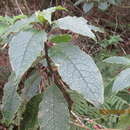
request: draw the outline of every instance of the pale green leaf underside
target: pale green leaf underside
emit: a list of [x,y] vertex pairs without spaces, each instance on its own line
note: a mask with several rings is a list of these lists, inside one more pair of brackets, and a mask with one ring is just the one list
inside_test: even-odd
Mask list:
[[114,82],[112,90],[115,92],[117,92],[122,90],[130,86],[130,68],[128,68],[126,69],[121,72],[120,73],[116,78],[116,80]]
[[114,57],[110,57],[104,60],[104,62],[108,63],[112,63],[126,65],[130,65],[130,59],[124,57],[118,56],[112,56]]
[[9,125],[15,116],[15,114],[18,110],[21,103],[21,99],[17,93],[17,87],[16,82],[12,79],[14,78],[10,77],[10,81],[9,79],[8,83],[5,84],[4,90],[4,94],[2,102],[3,102],[3,108],[2,112],[3,116],[5,122]]
[[41,79],[40,75],[36,72],[35,72],[31,75],[33,76],[31,76],[25,81],[24,86],[25,86],[22,92],[22,96],[25,101],[29,101],[32,97],[38,94],[39,88],[40,83]]
[[102,10],[106,10],[109,6],[109,4],[106,0],[106,2],[100,2],[98,6],[98,8]]
[[50,87],[45,91],[43,96],[43,100],[40,104],[38,116],[40,128],[40,130],[69,130],[69,115],[68,106],[65,99],[64,99],[63,95],[57,86],[54,85]]
[[13,37],[10,43],[9,54],[9,56],[11,64],[13,71],[15,71],[16,75],[16,77],[21,77],[29,68],[37,58],[37,57],[41,55],[41,51],[43,50],[44,43],[47,39],[47,34],[44,32],[36,32],[28,31],[26,32],[21,32],[17,34],[17,35]]
[[91,37],[89,38],[95,39],[95,35],[94,34],[91,30],[92,30],[87,23],[87,20],[82,17],[77,17],[73,16],[75,17],[67,16],[66,17],[59,19],[55,21],[57,27],[58,27],[65,30],[69,30],[75,33],[77,33],[81,35]]
[[94,6],[94,3],[85,3],[83,6],[83,11],[86,13],[90,11]]
[[103,86],[103,82],[101,74],[99,70],[91,57],[82,51],[77,47],[73,45],[69,44],[62,43],[50,49],[50,55],[56,64],[59,64],[59,72],[63,80],[69,85],[72,90],[75,90],[84,95],[85,98],[89,101],[95,105],[97,105],[101,103],[103,103],[104,98],[103,96],[104,90]]

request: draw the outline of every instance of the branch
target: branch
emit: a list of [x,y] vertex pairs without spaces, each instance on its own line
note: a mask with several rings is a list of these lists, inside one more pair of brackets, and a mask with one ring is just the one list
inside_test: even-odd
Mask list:
[[78,123],[82,125],[78,125],[77,123],[75,124],[82,128],[85,128],[85,130],[91,130],[86,126],[85,125],[77,115],[72,111],[71,112],[71,113],[75,118],[78,122]]

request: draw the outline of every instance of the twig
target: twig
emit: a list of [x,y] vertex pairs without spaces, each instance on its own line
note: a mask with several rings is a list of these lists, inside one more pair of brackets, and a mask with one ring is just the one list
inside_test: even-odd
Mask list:
[[118,7],[123,8],[127,8],[125,9],[130,8],[129,4],[128,6],[119,6],[118,4]]
[[116,14],[116,21],[115,32],[117,31],[118,25],[118,18]]
[[[72,111],[71,112],[71,113],[76,119],[79,123],[80,125],[81,123],[80,127],[85,128],[87,130],[89,130],[89,128],[85,126],[85,125],[76,114]],[[77,125],[77,124],[76,123],[76,125]]]
[[62,81],[60,80],[58,72],[55,72],[54,75],[54,81],[57,86],[61,91],[63,93],[64,97],[66,100],[68,104],[69,111],[71,111],[72,106],[73,102],[69,94],[66,90],[66,87]]
[[122,50],[125,55],[127,55],[127,54],[123,47],[122,48],[120,44],[119,46],[121,50]]
[[9,45],[7,43],[3,45],[2,50],[3,50]]
[[31,11],[30,10],[27,4],[27,1],[25,0],[23,0],[24,7],[25,7],[28,13],[29,15]]
[[23,15],[23,13],[19,5],[17,0],[15,0],[15,2],[21,14]]

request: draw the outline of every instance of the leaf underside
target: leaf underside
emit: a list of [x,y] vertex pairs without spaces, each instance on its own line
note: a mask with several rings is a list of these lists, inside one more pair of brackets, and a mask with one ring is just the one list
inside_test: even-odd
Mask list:
[[104,60],[104,62],[108,63],[112,63],[126,65],[130,65],[130,59],[126,58],[127,57],[117,56],[112,56],[114,57],[110,57]]
[[92,29],[91,28],[87,23],[87,20],[81,17],[77,17],[73,16],[75,17],[67,16],[66,17],[59,19],[55,22],[57,27],[58,27],[65,30],[69,30],[75,33],[77,33],[84,36],[87,36],[95,40],[95,36],[93,32],[90,30],[94,30]]
[[44,43],[47,39],[47,34],[44,32],[39,32],[28,31],[24,32],[21,32],[17,34],[17,35],[13,37],[10,43],[9,54],[9,56],[11,64],[13,71],[15,71],[16,77],[17,77],[21,78],[23,75],[29,68],[38,57],[39,56],[41,55],[41,52],[44,46]]
[[38,116],[40,126],[40,130],[69,130],[69,112],[67,103],[58,87],[55,85],[54,85],[50,87],[44,92],[43,99],[43,100],[40,104]]
[[119,75],[117,76],[115,81],[114,82],[112,90],[115,92],[121,91],[122,90],[130,86],[130,68],[128,68],[119,73]]
[[5,84],[4,90],[4,94],[2,102],[3,102],[3,108],[2,112],[5,123],[7,123],[8,126],[12,121],[15,116],[15,115],[19,108],[21,104],[21,99],[19,95],[17,93],[17,85],[15,81],[13,79],[11,75],[9,82],[8,80],[8,83]]
[[25,81],[24,86],[25,86],[22,92],[22,97],[25,101],[29,101],[32,97],[38,94],[39,88],[40,83],[41,79],[40,75],[35,71],[32,75],[33,76],[31,76]]
[[69,85],[72,90],[75,90],[84,95],[85,98],[89,101],[95,105],[100,105],[98,104],[103,103],[104,98],[103,97],[104,93],[103,82],[101,74],[96,65],[91,57],[82,51],[77,47],[73,45],[65,43],[62,43],[52,48],[49,52],[50,56],[56,64],[59,64],[59,70],[58,70],[63,80]]

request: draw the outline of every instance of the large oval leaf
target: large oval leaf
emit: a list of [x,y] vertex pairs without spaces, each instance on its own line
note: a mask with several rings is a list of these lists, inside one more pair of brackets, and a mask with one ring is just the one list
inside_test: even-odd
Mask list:
[[41,55],[41,52],[43,48],[44,44],[44,43],[47,39],[47,34],[44,32],[38,32],[29,31],[25,32],[21,32],[17,34],[17,35],[13,37],[10,43],[9,54],[9,56],[11,64],[13,71],[15,71],[16,75],[16,77],[21,77],[28,69],[37,58],[37,57]]
[[128,68],[126,69],[121,72],[120,73],[117,77],[115,81],[114,82],[112,90],[115,92],[117,92],[123,90],[125,88],[129,87],[130,85],[130,68]]
[[50,55],[54,61],[56,63],[60,65],[59,70],[59,72],[62,78],[70,87],[70,88],[79,92],[84,95],[85,98],[89,101],[95,105],[102,103],[103,103],[104,98],[103,95],[104,93],[103,82],[101,74],[99,70],[91,57],[82,51],[77,47],[73,45],[62,43],[64,44],[60,44],[54,47],[49,51],[50,53]]
[[77,17],[73,16],[75,17],[67,16],[66,17],[56,20],[56,22],[55,22],[57,27],[58,27],[65,30],[69,30],[73,32],[77,33],[81,35],[91,37],[89,38],[95,39],[95,35],[94,34],[91,30],[94,30],[87,24],[87,20],[81,17]]
[[130,65],[130,59],[129,59],[125,57],[117,56],[112,56],[114,57],[110,57],[104,60],[104,62],[108,63],[112,63],[126,65]]
[[12,124],[12,121],[15,116],[15,115],[19,108],[22,102],[21,98],[20,97],[17,93],[17,84],[14,79],[12,75],[11,76],[8,82],[8,83],[5,84],[4,90],[4,94],[2,102],[3,102],[3,108],[2,112],[4,120],[4,121],[8,126],[11,122]]
[[69,112],[67,103],[63,96],[61,92],[56,85],[54,85],[50,87],[45,91],[43,96],[43,100],[40,104],[38,116],[40,126],[40,130],[69,130]]

